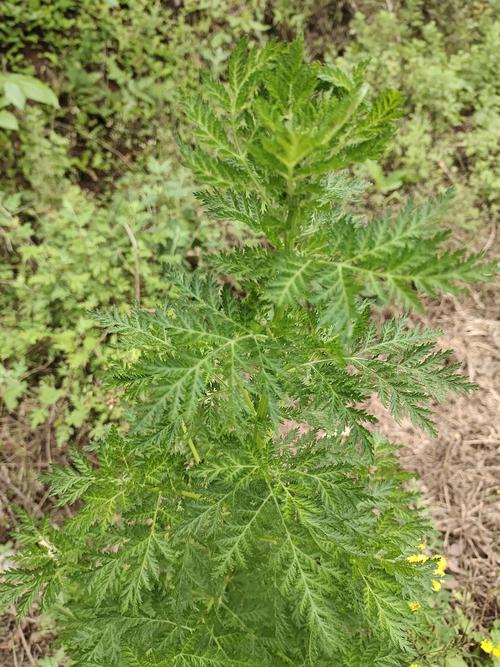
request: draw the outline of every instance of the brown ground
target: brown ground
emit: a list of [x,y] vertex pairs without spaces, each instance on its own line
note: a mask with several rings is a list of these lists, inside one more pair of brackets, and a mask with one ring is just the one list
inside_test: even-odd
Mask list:
[[[426,325],[444,331],[440,344],[455,351],[466,372],[479,388],[472,396],[455,398],[449,404],[435,408],[440,437],[434,439],[416,430],[409,424],[396,425],[391,417],[378,405],[371,406],[379,417],[381,429],[394,440],[405,444],[401,457],[404,467],[417,473],[436,525],[443,534],[444,548],[452,577],[448,579],[448,586],[471,594],[471,601],[466,611],[476,625],[489,628],[500,607],[498,596],[500,505],[500,317],[498,284],[485,286],[460,299],[445,297],[439,303],[430,303],[426,316],[419,319]],[[33,433],[31,441],[24,444],[26,429],[21,418],[4,417],[0,424],[3,464],[0,470],[0,545],[13,521],[9,503],[16,503],[39,514],[47,507],[47,499],[43,486],[35,481],[37,473],[44,470],[52,459],[61,457],[61,453],[53,450],[49,431]],[[25,667],[36,664],[36,657],[44,654],[50,637],[41,631],[36,617],[27,619],[21,629],[16,629],[13,613],[4,616],[0,631],[0,667]],[[8,561],[9,553],[0,547],[0,570]],[[488,245],[494,244],[491,236]]]

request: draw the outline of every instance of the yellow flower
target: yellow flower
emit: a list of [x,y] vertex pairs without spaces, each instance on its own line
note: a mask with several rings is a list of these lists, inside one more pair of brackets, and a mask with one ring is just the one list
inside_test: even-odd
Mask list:
[[493,649],[492,653],[494,657],[500,657],[500,645],[497,645],[493,647]]
[[434,579],[433,581],[432,579],[432,590],[435,592],[437,592],[441,590],[442,585],[440,581]]
[[493,649],[493,644],[490,639],[486,639],[482,641],[480,645],[482,650],[486,653],[488,654],[492,653]]
[[409,665],[409,667],[421,667],[419,663],[411,663],[413,664]]
[[428,557],[424,554],[419,553],[421,554],[413,554],[407,557],[407,561],[411,563],[425,563],[428,559]]
[[421,608],[421,604],[420,603],[416,601],[411,601],[413,602],[409,602],[408,605],[411,610],[411,611],[415,612]]
[[423,550],[425,550],[426,546],[425,543],[420,543],[417,545],[418,549]]
[[446,558],[443,556],[436,556],[432,558],[437,561],[437,566],[433,573],[434,574],[438,576],[445,576],[445,571],[447,564]]

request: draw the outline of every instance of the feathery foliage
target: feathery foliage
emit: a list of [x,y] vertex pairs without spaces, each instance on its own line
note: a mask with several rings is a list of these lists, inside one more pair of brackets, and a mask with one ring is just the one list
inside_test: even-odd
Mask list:
[[415,656],[412,642],[421,620],[408,603],[428,604],[435,563],[407,560],[429,528],[418,510],[418,496],[403,483],[410,477],[398,469],[393,447],[374,435],[364,401],[375,393],[396,419],[409,416],[418,426],[432,430],[431,403],[472,387],[435,345],[436,334],[410,326],[406,319],[389,319],[380,329],[370,321],[371,308],[396,301],[406,309],[418,306],[421,295],[455,290],[468,281],[486,279],[491,269],[474,257],[442,247],[447,235],[434,229],[446,198],[369,222],[360,218],[353,204],[364,188],[344,170],[351,164],[379,156],[387,145],[402,109],[398,93],[388,90],[371,100],[360,66],[350,74],[332,66],[305,62],[301,41],[252,49],[242,40],[231,57],[225,82],[205,77],[199,96],[186,101],[186,118],[194,128],[192,145],[183,144],[184,157],[204,187],[198,195],[211,218],[238,222],[247,228],[240,246],[211,258],[213,277],[173,274],[168,299],[155,313],[102,314],[97,317],[137,359],[113,370],[111,382],[125,390],[135,413],[129,434],[112,433],[98,447],[98,466],[91,465],[83,454],[75,451],[71,466],[50,472],[51,489],[61,505],[79,503],[78,511],[61,526],[27,523],[24,550],[14,568],[5,573],[0,599],[25,613],[40,593],[44,605],[55,607],[60,634],[70,656],[82,667],[327,666],[363,667],[400,665]]

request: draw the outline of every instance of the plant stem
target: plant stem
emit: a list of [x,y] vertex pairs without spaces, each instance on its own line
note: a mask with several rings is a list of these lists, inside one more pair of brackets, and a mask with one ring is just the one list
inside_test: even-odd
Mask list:
[[182,491],[177,491],[181,496],[192,499],[197,500],[198,500],[203,497],[202,496],[201,494],[194,492],[186,490],[180,490]]
[[254,430],[254,436],[255,442],[258,448],[261,448],[264,444],[260,427],[265,416],[267,412],[268,406],[268,397],[264,393],[260,398],[256,414],[256,418]]
[[192,439],[188,434],[188,432],[185,424],[182,420],[181,425],[184,434],[187,438],[188,444],[196,464],[198,464],[201,462],[201,458]]
[[284,314],[285,310],[284,306],[277,306],[275,309],[273,318],[273,322],[279,322],[282,318]]
[[293,249],[296,236],[297,208],[295,204],[295,199],[292,194],[289,194],[288,199],[288,209],[287,216],[285,224],[285,231],[284,242],[285,250],[290,251]]
[[254,404],[247,390],[240,381],[238,384],[239,384],[240,390],[247,405],[254,416],[258,415],[254,405]]

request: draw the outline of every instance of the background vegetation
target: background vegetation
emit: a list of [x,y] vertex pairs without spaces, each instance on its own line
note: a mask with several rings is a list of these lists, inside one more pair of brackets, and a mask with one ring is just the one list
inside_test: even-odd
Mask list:
[[[213,227],[204,221],[193,199],[191,178],[180,163],[176,142],[178,92],[195,84],[200,67],[220,70],[236,40],[245,34],[258,43],[303,32],[311,56],[326,60],[343,59],[349,66],[370,57],[367,76],[374,88],[399,88],[407,99],[407,113],[393,148],[383,164],[371,164],[362,172],[373,180],[371,207],[397,206],[401,194],[434,195],[453,184],[457,195],[450,215],[456,229],[455,242],[485,245],[499,212],[500,178],[497,171],[500,98],[497,49],[500,37],[500,3],[495,0],[386,0],[288,0],[262,1],[209,0],[180,2],[64,0],[4,0],[0,10],[0,59],[3,72],[36,76],[55,92],[60,105],[29,103],[22,109],[7,107],[17,117],[18,130],[0,129],[0,397],[1,423],[0,532],[6,545],[0,563],[16,545],[9,536],[16,523],[7,506],[10,500],[41,514],[46,502],[45,490],[34,478],[54,461],[64,459],[68,442],[83,443],[121,416],[120,400],[101,385],[101,372],[115,352],[89,320],[89,310],[114,304],[125,310],[136,300],[147,308],[163,300],[166,267],[184,261],[196,266],[210,249],[232,241],[233,229]],[[454,598],[449,637],[436,639],[451,646],[445,664],[452,667],[494,659],[477,645],[491,630],[494,614],[493,573],[480,579],[480,590],[457,589],[443,593]],[[3,664],[31,664],[44,648],[35,623],[14,639],[5,638]]]

